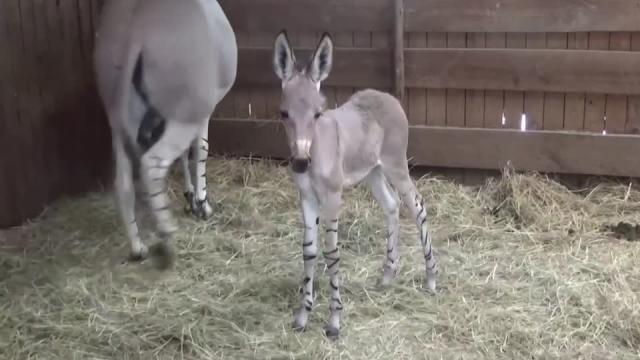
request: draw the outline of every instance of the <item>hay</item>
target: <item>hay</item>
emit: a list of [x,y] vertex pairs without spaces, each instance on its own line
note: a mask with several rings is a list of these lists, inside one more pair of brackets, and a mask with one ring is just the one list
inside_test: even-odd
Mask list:
[[345,310],[342,338],[337,344],[326,340],[321,329],[328,316],[328,280],[320,259],[317,274],[318,296],[307,333],[299,334],[291,330],[292,313],[297,304],[297,285],[299,281],[301,225],[296,192],[285,170],[273,162],[213,158],[208,167],[217,209],[213,220],[202,223],[183,216],[180,184],[173,183],[174,208],[183,230],[175,241],[178,257],[174,271],[159,274],[149,265],[121,265],[128,248],[117,221],[114,203],[109,194],[93,194],[82,199],[57,201],[40,219],[17,230],[29,241],[27,249],[4,248],[0,255],[0,357],[8,359],[38,358],[55,359],[227,359],[316,359],[333,358],[360,359],[485,358],[489,359],[550,358],[636,359],[640,342],[638,243],[614,239],[602,226],[623,221],[640,223],[640,190],[608,182],[576,193],[543,176],[517,174],[507,169],[501,179],[490,181],[480,188],[465,187],[434,177],[422,177],[417,183],[427,202],[441,271],[438,296],[426,296],[420,285],[424,280],[423,264],[415,228],[406,217],[402,219],[401,268],[393,288],[381,291],[375,289],[384,256],[384,217],[368,192],[361,188],[346,193],[340,231]]

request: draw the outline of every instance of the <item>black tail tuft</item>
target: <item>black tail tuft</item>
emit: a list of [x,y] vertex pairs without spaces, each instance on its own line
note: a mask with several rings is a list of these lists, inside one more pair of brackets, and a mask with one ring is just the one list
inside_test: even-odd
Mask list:
[[150,149],[160,138],[164,134],[166,126],[166,120],[150,103],[147,92],[145,90],[143,84],[143,57],[141,52],[136,61],[132,78],[132,83],[136,91],[147,108],[138,130],[137,142],[141,149],[142,153],[144,153]]

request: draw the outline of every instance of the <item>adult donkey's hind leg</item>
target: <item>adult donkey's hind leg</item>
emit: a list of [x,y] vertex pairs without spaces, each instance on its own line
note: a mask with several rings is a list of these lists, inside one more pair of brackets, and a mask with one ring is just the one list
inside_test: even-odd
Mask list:
[[166,129],[163,135],[141,158],[141,176],[149,195],[148,201],[151,212],[155,221],[158,233],[162,240],[150,249],[152,254],[158,257],[160,269],[165,269],[171,267],[173,260],[173,254],[169,243],[173,233],[178,230],[170,211],[170,203],[167,193],[167,185],[166,176],[172,163],[185,152],[196,135],[198,127],[189,124],[174,122],[167,122]]
[[116,165],[115,192],[120,214],[131,248],[130,261],[140,261],[147,257],[148,249],[145,244],[141,240],[135,214],[135,207],[136,195],[133,180],[133,172],[131,160],[126,153],[122,140],[119,135],[113,135],[113,146],[115,155]]

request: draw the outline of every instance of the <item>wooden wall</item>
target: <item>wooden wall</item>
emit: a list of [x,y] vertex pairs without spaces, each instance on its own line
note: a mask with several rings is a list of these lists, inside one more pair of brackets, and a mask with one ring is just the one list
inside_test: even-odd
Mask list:
[[[500,168],[510,160],[515,168],[560,173],[629,176],[640,177],[640,143],[635,135],[640,127],[640,0],[404,0],[404,44],[406,95],[403,100],[411,125],[409,156],[416,165],[448,169],[452,175],[468,180]],[[96,17],[102,0],[0,0],[0,228],[17,224],[38,214],[47,203],[62,195],[83,193],[111,183],[110,132],[95,90],[91,58]],[[345,102],[354,91],[367,86],[390,91],[394,85],[394,0],[219,0],[234,25],[240,47],[238,82],[216,111],[210,132],[215,151],[243,155],[288,156],[283,133],[277,119],[280,88],[271,68],[271,48],[276,32],[285,27],[298,50],[312,50],[323,31],[330,31],[337,46],[335,70],[322,89],[335,106]],[[519,119],[524,112],[528,119],[528,130],[521,133]]]
[[[404,63],[406,94],[403,101],[411,126],[409,155],[416,165],[483,171],[501,168],[509,162],[517,169],[572,174],[640,176],[640,143],[636,135],[640,128],[640,0],[553,1],[549,0],[404,0]],[[240,65],[236,86],[217,111],[211,133],[218,151],[245,154],[287,156],[284,134],[277,120],[280,87],[271,67],[272,44],[278,30],[286,28],[299,54],[309,54],[323,31],[330,31],[337,47],[334,57],[335,67],[323,90],[336,106],[344,102],[355,89],[367,87],[391,90],[394,84],[393,61],[394,0],[220,0],[238,34]],[[523,113],[526,117],[526,131],[520,130]]]
[[38,214],[47,203],[64,194],[80,194],[96,188],[109,177],[111,166],[110,133],[95,91],[91,65],[91,58],[95,19],[98,11],[97,0],[0,0],[0,228],[17,224]]

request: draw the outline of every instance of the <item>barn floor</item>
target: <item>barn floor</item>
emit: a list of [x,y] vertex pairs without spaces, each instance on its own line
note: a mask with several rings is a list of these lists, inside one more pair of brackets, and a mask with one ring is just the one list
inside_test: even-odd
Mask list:
[[[431,297],[422,290],[423,262],[414,226],[405,216],[402,221],[401,269],[392,289],[376,290],[384,253],[385,228],[382,213],[364,188],[347,192],[340,230],[345,311],[341,341],[334,343],[325,338],[322,328],[328,314],[328,282],[321,259],[317,271],[318,297],[307,332],[301,334],[291,331],[292,312],[297,305],[297,287],[302,262],[300,250],[301,228],[296,192],[284,168],[267,161],[210,159],[210,180],[217,203],[216,216],[205,224],[184,216],[179,176],[174,184],[174,205],[183,229],[175,243],[179,253],[174,271],[159,274],[149,265],[120,265],[129,249],[118,224],[113,199],[107,194],[96,194],[80,199],[56,202],[37,221],[3,235],[5,244],[0,254],[0,357],[8,359],[246,359],[326,359],[479,359],[563,358],[636,359],[640,348],[640,284],[640,243],[617,238],[604,229],[621,221],[640,223],[640,190],[607,182],[576,194],[543,177],[506,173],[502,180],[489,182],[483,187],[463,187],[435,177],[423,177],[418,185],[426,198],[440,267],[439,294]],[[11,248],[6,242],[26,244],[24,249]]]

